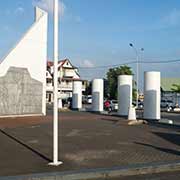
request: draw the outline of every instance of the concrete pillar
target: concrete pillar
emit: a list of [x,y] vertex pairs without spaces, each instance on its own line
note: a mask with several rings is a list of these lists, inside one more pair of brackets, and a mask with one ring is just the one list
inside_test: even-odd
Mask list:
[[122,116],[128,116],[128,112],[130,107],[131,107],[132,103],[132,75],[120,75],[118,78],[118,114]]
[[92,111],[97,112],[102,112],[104,109],[104,84],[103,79],[94,79],[92,83]]
[[136,120],[136,108],[131,106],[129,107],[128,116],[128,120]]
[[58,108],[61,109],[63,108],[62,103],[62,99],[58,99]]
[[152,119],[156,120],[160,119],[160,72],[150,71],[152,72],[145,72],[144,77],[144,119]]
[[81,109],[82,107],[82,81],[73,81],[73,88],[72,103],[72,108],[75,109]]

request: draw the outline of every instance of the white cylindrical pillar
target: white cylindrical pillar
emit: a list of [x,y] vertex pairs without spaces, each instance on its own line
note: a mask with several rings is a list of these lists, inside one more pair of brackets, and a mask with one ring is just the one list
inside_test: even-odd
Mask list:
[[130,106],[129,109],[128,116],[128,120],[136,120],[136,108],[132,106]]
[[82,81],[73,81],[73,88],[72,103],[72,108],[75,109],[81,109],[82,107]]
[[59,98],[58,101],[58,108],[61,109],[63,108],[62,103],[62,99]]
[[132,103],[132,75],[120,75],[118,78],[118,114],[122,116],[128,116],[128,112],[130,107],[131,107]]
[[104,84],[103,79],[94,79],[92,83],[92,111],[98,112],[102,112],[104,109]]
[[160,119],[160,72],[152,71],[150,72],[145,72],[144,77],[144,119],[152,119],[156,120]]

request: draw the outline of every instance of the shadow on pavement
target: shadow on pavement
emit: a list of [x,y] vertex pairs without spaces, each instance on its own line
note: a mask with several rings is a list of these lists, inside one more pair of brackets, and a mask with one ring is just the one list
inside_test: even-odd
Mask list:
[[154,132],[152,133],[170,142],[179,146],[180,146],[180,135],[178,134],[170,133],[158,132]]
[[115,119],[104,118],[100,118],[102,119],[100,120],[113,122],[113,124],[115,124],[119,122],[119,120]]
[[178,125],[176,125],[172,124],[174,125],[168,124],[159,123],[158,121],[152,120],[153,121],[149,120],[151,121],[147,120],[149,126],[154,127],[167,129],[172,130],[173,129],[175,131],[179,131],[180,130],[180,126]]
[[157,150],[167,153],[175,155],[180,156],[180,151],[175,150],[166,148],[164,148],[152,145],[144,143],[136,142],[134,142],[135,144],[144,146],[156,149]]
[[29,146],[24,143],[16,138],[12,136],[6,132],[4,130],[0,129],[0,132],[8,137],[13,140],[17,143],[23,146],[34,153],[35,154],[42,158],[43,159],[49,162],[52,162],[52,160],[41,153]]

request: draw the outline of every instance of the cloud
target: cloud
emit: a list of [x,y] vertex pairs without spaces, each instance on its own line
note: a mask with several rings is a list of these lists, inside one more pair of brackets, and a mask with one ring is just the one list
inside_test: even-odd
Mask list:
[[179,24],[180,22],[180,10],[179,10],[175,8],[173,10],[172,9],[170,13],[169,11],[169,14],[163,18],[165,23],[168,25],[174,26]]
[[[36,6],[37,6],[52,14],[53,12],[53,8],[54,10],[53,6],[54,8],[53,3],[55,1],[51,0],[33,0],[33,5]],[[63,16],[65,12],[66,8],[65,4],[61,1],[59,3],[59,12],[60,16]]]
[[25,11],[23,7],[19,7],[15,9],[14,13],[17,14],[23,14]]
[[94,65],[91,61],[87,60],[84,60],[82,63],[83,68],[84,67],[89,67],[87,68],[91,67],[94,67]]

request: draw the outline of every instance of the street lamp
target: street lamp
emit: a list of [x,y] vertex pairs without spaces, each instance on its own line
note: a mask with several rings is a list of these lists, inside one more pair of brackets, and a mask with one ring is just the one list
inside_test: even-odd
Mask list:
[[59,18],[58,20],[59,14],[59,10],[58,8],[59,4],[58,0],[54,0],[54,99],[53,116],[53,162],[49,163],[49,165],[56,166],[57,166],[63,163],[59,161],[58,160],[58,57],[59,59],[58,48],[59,43],[58,40],[58,28]]
[[[136,77],[137,75],[136,80],[136,89],[137,93],[136,102],[136,108],[138,108],[138,100],[139,92],[138,94],[139,84],[139,55],[137,50],[132,43],[129,44],[131,48],[132,47],[134,49],[136,56]],[[142,51],[144,51],[144,48],[139,49]]]

